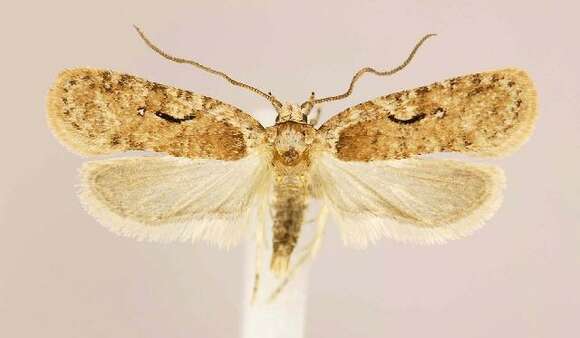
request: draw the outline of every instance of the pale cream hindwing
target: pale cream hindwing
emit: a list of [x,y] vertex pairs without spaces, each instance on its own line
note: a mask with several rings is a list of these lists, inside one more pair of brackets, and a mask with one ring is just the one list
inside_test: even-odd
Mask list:
[[171,157],[148,157],[102,160],[86,163],[81,171],[82,181],[81,197],[88,211],[113,232],[141,240],[156,241],[194,241],[198,239],[206,240],[220,247],[230,247],[238,242],[246,230],[255,207],[263,202],[269,182],[269,170],[262,154],[254,153],[242,159],[234,161],[192,159]]
[[366,162],[342,161],[327,153],[322,153],[314,163],[313,171],[314,193],[326,201],[340,225],[342,237],[346,245],[361,248],[385,236],[401,241],[423,244],[440,243],[468,235],[481,226],[483,222],[494,213],[500,202],[504,178],[500,169],[494,167],[470,164],[450,160],[412,159]]

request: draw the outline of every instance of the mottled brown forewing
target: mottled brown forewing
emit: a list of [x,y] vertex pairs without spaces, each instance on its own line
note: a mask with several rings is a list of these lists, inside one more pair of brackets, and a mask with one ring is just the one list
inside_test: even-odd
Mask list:
[[236,160],[245,156],[249,150],[262,142],[264,128],[254,119],[237,108],[214,99],[187,91],[147,81],[133,76],[105,70],[82,69],[64,70],[58,77],[48,96],[48,119],[55,133],[62,142],[74,151],[84,155],[106,154],[131,150],[140,150],[160,152],[182,157],[228,160]]
[[350,108],[327,121],[318,131],[325,147],[341,160],[350,161],[366,161],[408,158],[417,155],[438,152],[461,152],[487,156],[501,155],[514,149],[526,140],[531,131],[536,115],[536,94],[531,80],[524,71],[509,69],[462,76],[415,89],[400,92],[377,98]]

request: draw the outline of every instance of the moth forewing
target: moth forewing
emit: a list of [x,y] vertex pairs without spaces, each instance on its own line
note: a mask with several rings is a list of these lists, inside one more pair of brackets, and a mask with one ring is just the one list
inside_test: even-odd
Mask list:
[[181,157],[227,160],[241,159],[263,144],[263,135],[264,129],[254,118],[235,107],[206,96],[149,81],[130,75],[107,70],[100,70],[80,68],[62,71],[49,92],[47,99],[48,121],[54,133],[60,141],[73,151],[85,155],[108,154],[133,150],[155,151]]
[[504,155],[516,149],[525,142],[532,130],[537,114],[536,92],[530,78],[523,70],[507,69],[463,76],[421,87],[388,95],[351,107],[327,121],[319,130],[328,150],[338,158],[345,161],[370,161],[408,158],[417,155],[439,152],[460,152],[473,155],[488,156]]

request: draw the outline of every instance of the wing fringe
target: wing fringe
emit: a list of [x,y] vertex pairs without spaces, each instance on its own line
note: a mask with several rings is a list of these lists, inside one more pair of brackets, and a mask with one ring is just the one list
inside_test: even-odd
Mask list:
[[498,146],[485,151],[481,151],[474,153],[469,153],[469,155],[480,157],[490,157],[501,158],[510,155],[521,147],[529,139],[535,128],[535,123],[538,116],[538,100],[537,91],[531,78],[527,72],[523,70],[514,68],[511,68],[501,71],[509,74],[519,81],[524,92],[522,94],[522,104],[527,105],[520,113],[523,118],[518,125],[518,129],[506,140]]
[[[86,162],[79,171],[81,180],[78,192],[83,208],[102,225],[116,234],[142,241],[167,243],[172,242],[195,242],[201,239],[218,248],[228,249],[236,245],[245,235],[255,214],[259,200],[264,197],[264,185],[267,179],[263,170],[258,167],[252,177],[246,176],[254,170],[253,164],[235,164],[244,166],[253,165],[241,173],[236,168],[228,169],[229,178],[218,183],[225,185],[214,195],[207,195],[208,200],[198,200],[210,192],[198,193],[194,199],[184,192],[188,189],[197,189],[183,181],[193,179],[186,176],[181,180],[171,180],[169,188],[177,184],[177,188],[146,190],[139,193],[143,198],[132,199],[135,194],[121,195],[126,191],[142,184],[139,180],[146,179],[151,173],[151,169],[140,176],[115,179],[126,187],[111,189],[107,188],[112,181],[100,182],[100,175],[124,175],[119,171],[108,172],[108,169],[115,169],[118,163],[129,158],[118,159]],[[187,167],[193,160],[167,157],[167,161],[178,167],[185,165],[182,171],[194,170]],[[156,210],[151,210],[147,215],[138,211],[151,205]],[[153,173],[161,183],[166,179],[162,173]],[[171,193],[171,201],[167,201],[167,205],[163,204],[164,196]],[[130,166],[130,170],[145,170],[145,161],[142,168]],[[245,161],[255,163],[254,158],[246,158]],[[201,184],[200,189],[208,182],[206,178]],[[232,186],[232,182],[238,182],[240,186]],[[239,191],[244,184],[251,185]],[[231,192],[238,194],[235,198],[231,196]],[[225,162],[232,166],[234,162]],[[167,172],[172,175],[180,173]],[[154,216],[159,212],[160,217]],[[153,198],[153,205],[149,198]],[[137,180],[135,184],[130,181]],[[187,186],[178,187],[183,184]]]
[[346,246],[358,249],[364,249],[382,238],[387,237],[403,243],[422,245],[431,245],[444,244],[452,240],[468,237],[478,230],[495,214],[502,202],[503,198],[502,192],[505,187],[505,177],[501,169],[487,166],[485,170],[493,183],[489,185],[488,191],[483,203],[471,211],[468,216],[451,223],[434,227],[419,226],[386,218],[381,215],[359,215],[355,217],[358,224],[365,224],[364,227],[358,226],[341,215],[340,211],[334,209],[334,214],[338,221],[343,242]]

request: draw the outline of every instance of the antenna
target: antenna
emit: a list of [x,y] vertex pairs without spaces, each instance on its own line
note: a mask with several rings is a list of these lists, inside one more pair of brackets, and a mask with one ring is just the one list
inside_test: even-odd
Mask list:
[[247,89],[269,100],[276,110],[277,112],[283,105],[274,96],[269,93],[268,94],[259,89],[245,83],[235,80],[225,73],[201,64],[193,60],[189,60],[173,56],[163,51],[149,40],[139,27],[138,28],[135,24],[134,27],[142,39],[150,48],[163,57],[171,61],[178,63],[191,65],[212,74],[219,76],[223,78],[233,85]]
[[363,74],[368,73],[372,73],[379,76],[387,76],[392,75],[398,72],[404,68],[410,63],[414,56],[417,51],[426,40],[431,37],[436,36],[436,34],[427,34],[418,41],[404,62],[398,66],[390,70],[383,71],[379,71],[371,67],[364,67],[357,71],[353,77],[347,90],[343,93],[335,96],[331,96],[323,98],[312,100],[308,100],[301,104],[302,109],[308,105],[312,106],[318,104],[326,102],[339,100],[348,97],[352,92],[355,84]]

